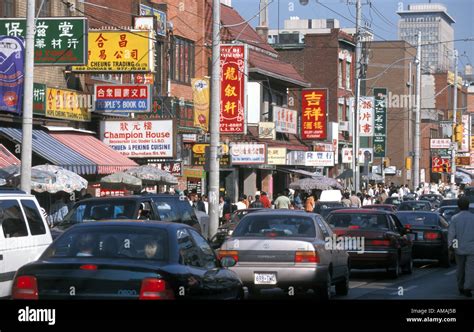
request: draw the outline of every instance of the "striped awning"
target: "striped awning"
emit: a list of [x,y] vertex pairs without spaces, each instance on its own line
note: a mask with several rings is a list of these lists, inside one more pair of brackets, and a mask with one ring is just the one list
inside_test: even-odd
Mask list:
[[1,144],[0,145],[0,168],[8,167],[9,166],[14,165],[18,165],[20,164],[20,160],[13,154]]
[[[97,166],[94,162],[60,142],[47,133],[41,130],[33,130],[32,141],[32,151],[55,165],[60,166],[66,169],[74,172],[78,174],[97,174]],[[0,127],[0,132],[13,141],[21,144],[22,140],[22,129]]]
[[138,164],[117,152],[102,142],[91,135],[78,132],[50,132],[49,134],[56,139],[94,162],[97,166],[98,174],[109,174],[122,171],[137,166]]

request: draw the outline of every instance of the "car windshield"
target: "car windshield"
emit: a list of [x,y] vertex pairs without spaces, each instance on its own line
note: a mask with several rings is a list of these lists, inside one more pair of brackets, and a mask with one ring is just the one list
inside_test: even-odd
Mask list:
[[160,197],[153,198],[154,203],[159,215],[161,221],[174,222],[179,221],[183,223],[186,223],[190,221],[197,220],[195,213],[188,201],[183,199],[177,199],[173,196],[165,197],[160,196]]
[[439,217],[435,214],[413,213],[398,213],[397,216],[403,225],[420,226],[437,226]]
[[141,228],[126,226],[109,226],[107,227],[84,227],[72,228],[66,233],[56,240],[44,253],[41,259],[58,258],[73,258],[90,257],[120,259],[118,258],[155,260],[168,260],[167,232],[161,229]]
[[76,204],[65,217],[61,224],[72,224],[84,222],[111,219],[134,219],[134,215],[136,204],[135,200],[127,200],[123,199],[113,200],[99,200],[95,201],[86,201]]
[[243,218],[236,228],[233,234],[233,237],[252,237],[256,236],[263,237],[316,237],[316,232],[313,220],[311,218],[302,216],[292,216],[268,215],[250,214]]
[[412,201],[408,202],[405,202],[400,205],[398,210],[401,211],[420,210],[431,210],[431,208],[428,202],[421,202]]
[[363,229],[369,229],[388,230],[388,222],[386,216],[381,214],[373,214],[357,213],[349,214],[335,213],[328,216],[328,223],[336,228]]

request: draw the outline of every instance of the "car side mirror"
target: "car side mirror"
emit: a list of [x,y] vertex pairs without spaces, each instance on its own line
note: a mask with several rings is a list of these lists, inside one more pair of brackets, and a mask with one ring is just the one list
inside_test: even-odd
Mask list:
[[223,257],[220,262],[222,267],[227,268],[235,266],[237,262],[236,261],[233,257],[225,256],[227,257]]

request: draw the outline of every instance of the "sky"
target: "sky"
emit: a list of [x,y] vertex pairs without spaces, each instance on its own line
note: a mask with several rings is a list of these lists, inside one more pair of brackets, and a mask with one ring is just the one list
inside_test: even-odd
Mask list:
[[[282,29],[284,21],[292,16],[297,16],[302,19],[335,18],[339,20],[341,27],[355,27],[355,0],[309,0],[306,6],[301,5],[298,0],[269,0],[269,6],[270,28],[276,29],[279,21]],[[446,6],[449,14],[453,17],[456,22],[453,26],[456,39],[473,38],[473,40],[467,42],[459,41],[454,44],[459,54],[459,70],[463,70],[465,63],[474,65],[474,0],[433,0],[432,3],[440,3]],[[403,2],[405,11],[408,4],[428,2],[419,0],[407,0],[403,1],[395,0],[362,0],[362,8],[363,22],[370,24],[375,35],[375,40],[397,40],[397,25],[399,17],[396,13],[399,2]],[[259,0],[232,0],[232,5],[247,21],[259,12]],[[254,28],[258,23],[258,16],[249,22]],[[337,14],[323,7],[320,3],[334,10]],[[278,19],[278,1],[280,10]],[[372,2],[372,9],[368,3]]]

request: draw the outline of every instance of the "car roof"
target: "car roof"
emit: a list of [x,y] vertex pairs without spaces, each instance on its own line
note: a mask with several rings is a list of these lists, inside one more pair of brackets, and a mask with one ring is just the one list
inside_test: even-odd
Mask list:
[[417,203],[419,202],[423,203],[427,203],[431,204],[431,202],[427,200],[412,200],[408,201],[403,201],[402,204],[412,204],[413,202]]
[[371,204],[369,205],[365,205],[364,208],[371,207],[395,207],[395,205],[391,204]]
[[152,197],[169,198],[175,198],[173,197],[179,198],[180,196],[179,195],[159,194],[149,194],[145,195],[137,195],[117,196],[113,196],[95,197],[84,199],[79,201],[79,203],[89,202],[94,201],[99,201],[118,200],[135,200],[137,201]]
[[337,210],[330,212],[333,214],[345,214],[349,213],[353,214],[363,214],[361,213],[368,214],[392,214],[392,213],[388,211],[369,209],[355,209],[354,208],[350,209]]
[[[305,213],[309,215],[316,214],[314,213],[309,213],[303,210],[296,210],[278,209],[260,209],[254,213],[251,214],[254,215],[260,215],[265,214],[272,215],[276,214],[281,215],[301,215]],[[246,216],[244,218],[248,216],[246,214]]]
[[188,228],[192,229],[192,227],[185,224],[177,223],[173,222],[155,221],[150,221],[127,219],[122,220],[124,221],[110,220],[103,220],[96,222],[79,223],[74,225],[74,227],[69,229],[85,228],[94,227],[104,227],[119,226],[152,228],[171,229],[171,230],[181,228]]
[[440,215],[436,212],[432,211],[398,211],[394,214],[427,214]]

